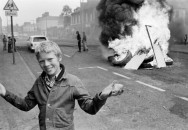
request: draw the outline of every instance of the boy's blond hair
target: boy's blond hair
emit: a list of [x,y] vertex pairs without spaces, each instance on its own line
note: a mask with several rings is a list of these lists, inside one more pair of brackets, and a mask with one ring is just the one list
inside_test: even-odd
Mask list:
[[43,52],[47,53],[54,52],[57,57],[61,57],[62,56],[62,52],[60,48],[55,42],[49,41],[44,41],[46,42],[42,42],[36,47],[35,52],[35,54],[38,61],[39,57],[39,55],[42,51]]

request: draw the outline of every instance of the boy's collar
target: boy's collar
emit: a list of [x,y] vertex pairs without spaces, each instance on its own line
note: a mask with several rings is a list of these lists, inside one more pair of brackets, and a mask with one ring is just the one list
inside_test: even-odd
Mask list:
[[56,81],[60,81],[61,79],[65,79],[65,74],[66,76],[65,72],[65,68],[63,64],[60,64],[61,71],[60,72],[56,78]]

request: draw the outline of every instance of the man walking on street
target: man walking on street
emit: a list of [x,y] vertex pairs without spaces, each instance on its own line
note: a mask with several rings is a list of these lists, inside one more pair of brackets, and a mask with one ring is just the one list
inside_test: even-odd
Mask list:
[[185,46],[187,43],[187,41],[188,37],[186,33],[184,38],[184,42]]
[[78,43],[78,50],[79,48],[78,52],[81,52],[81,37],[79,33],[79,31],[76,31]]
[[7,41],[8,41],[5,35],[3,37],[3,48],[4,52],[6,49]]
[[74,130],[73,114],[75,105],[75,100],[77,100],[79,105],[81,109],[88,113],[93,115],[97,113],[104,104],[105,104],[108,97],[120,95],[123,93],[123,85],[116,82],[113,82],[106,87],[99,93],[98,93],[93,97],[91,96],[84,86],[82,82],[78,77],[67,72],[64,65],[59,62],[62,60],[62,54],[61,50],[57,44],[53,42],[47,41],[48,42],[43,42],[38,45],[35,51],[36,57],[38,62],[40,66],[43,71],[39,77],[36,80],[33,86],[27,94],[26,98],[21,98],[9,91],[0,83],[0,94],[5,100],[13,105],[19,109],[24,111],[28,111],[38,105],[39,111],[39,122],[40,130]]

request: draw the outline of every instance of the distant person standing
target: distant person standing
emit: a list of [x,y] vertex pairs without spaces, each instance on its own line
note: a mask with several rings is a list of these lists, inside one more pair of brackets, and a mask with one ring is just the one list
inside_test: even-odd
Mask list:
[[12,41],[10,35],[8,38],[8,53],[12,53]]
[[12,38],[11,38],[12,43],[12,47],[14,47],[14,49],[15,53],[17,51],[16,48],[16,39],[14,37],[14,42]]
[[83,32],[82,42],[83,44],[83,51],[88,51],[87,42],[87,38],[85,32]]
[[3,48],[4,52],[6,49],[7,41],[8,41],[5,35],[3,37]]
[[14,46],[14,52],[18,51],[16,49],[16,41],[15,37],[13,41],[12,37],[8,37],[8,52],[11,53],[12,53],[13,49]]
[[81,52],[81,37],[79,33],[79,31],[76,31],[78,43],[78,47],[79,51],[77,52]]
[[187,43],[187,37],[188,39],[187,34],[185,34],[184,41],[185,46]]

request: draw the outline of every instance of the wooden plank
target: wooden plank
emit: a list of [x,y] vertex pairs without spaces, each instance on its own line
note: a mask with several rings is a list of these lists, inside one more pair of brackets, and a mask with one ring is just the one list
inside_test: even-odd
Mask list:
[[157,44],[154,44],[153,47],[155,55],[155,57],[157,64],[157,68],[159,68],[166,67],[166,65],[165,61],[161,47]]
[[135,70],[137,70],[144,60],[146,56],[146,55],[144,52],[143,54],[139,54],[134,56],[125,66],[124,69]]

